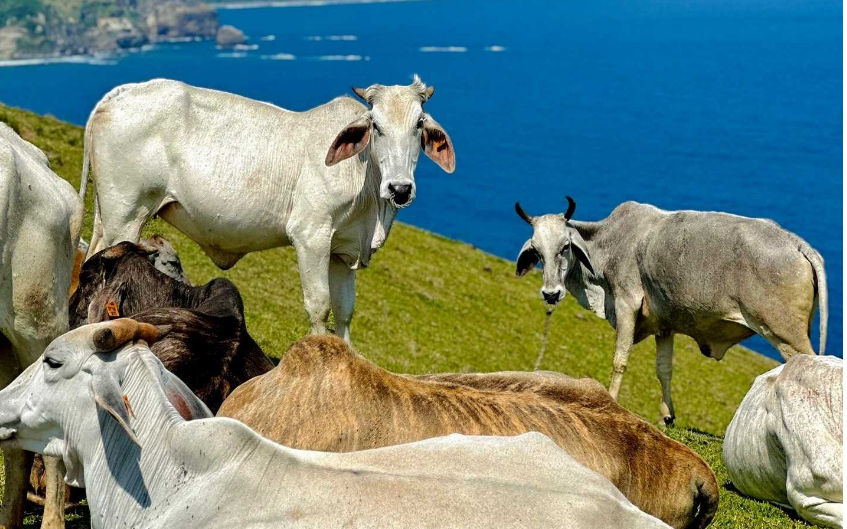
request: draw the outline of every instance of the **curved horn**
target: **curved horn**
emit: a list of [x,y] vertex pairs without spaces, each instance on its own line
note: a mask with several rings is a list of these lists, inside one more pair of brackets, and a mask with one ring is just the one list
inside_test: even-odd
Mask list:
[[565,221],[570,220],[575,211],[576,204],[573,198],[569,196],[566,196],[566,200],[568,201],[568,208],[564,215]]
[[130,341],[143,340],[148,344],[152,344],[158,339],[159,333],[156,327],[146,323],[138,322],[129,318],[120,318],[109,322],[95,332],[92,338],[92,342],[96,352],[106,352],[111,351]]
[[515,210],[518,215],[521,218],[529,224],[533,226],[534,219],[525,212],[517,201],[515,204]]

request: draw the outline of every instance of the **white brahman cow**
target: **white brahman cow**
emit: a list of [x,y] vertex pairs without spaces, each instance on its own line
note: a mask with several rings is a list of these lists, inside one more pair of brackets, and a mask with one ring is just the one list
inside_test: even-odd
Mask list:
[[[0,122],[0,388],[5,387],[42,354],[48,343],[68,330],[68,301],[75,255],[81,227],[83,208],[82,203],[70,184],[52,172],[46,154],[20,137],[9,127]],[[22,528],[23,506],[32,458],[19,449],[5,448],[5,489],[0,517],[0,525],[10,529]],[[48,458],[45,462],[47,470],[47,494],[43,527],[64,527],[64,500],[57,460]]]
[[173,378],[145,344],[155,339],[157,328],[126,318],[79,327],[52,342],[41,359],[0,394],[0,440],[43,453],[64,457],[67,483],[86,488],[93,529],[124,527],[185,529],[219,527],[259,529],[356,527],[361,528],[538,528],[605,529],[610,527],[636,529],[670,527],[634,507],[607,479],[581,465],[543,434],[530,433],[515,437],[451,436],[384,448],[347,453],[327,453],[292,449],[269,441],[234,419],[216,418],[185,422],[173,406]]
[[842,528],[843,519],[843,360],[837,357],[796,355],[784,364],[758,377],[738,409],[726,433],[723,454],[729,475],[735,487],[744,494],[792,508],[805,519],[824,526]]
[[305,306],[314,334],[324,334],[330,310],[335,314],[336,334],[348,341],[355,300],[355,269],[366,267],[372,254],[385,243],[398,209],[410,205],[415,197],[414,174],[421,149],[447,172],[454,172],[455,158],[452,143],[445,131],[423,108],[434,92],[416,77],[410,86],[374,86],[354,91],[368,106],[344,96],[304,112],[295,112],[228,93],[189,86],[176,81],[160,80],[119,86],[107,94],[94,108],[86,126],[81,195],[84,194],[89,168],[95,176],[97,194],[94,232],[89,256],[122,241],[138,242],[143,225],[156,214],[196,241],[219,268],[228,269],[247,253],[293,244],[297,255]]

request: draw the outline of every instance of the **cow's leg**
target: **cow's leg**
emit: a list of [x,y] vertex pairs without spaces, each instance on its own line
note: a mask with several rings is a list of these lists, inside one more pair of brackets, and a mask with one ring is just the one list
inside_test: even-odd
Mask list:
[[329,268],[329,281],[332,311],[335,319],[336,334],[350,344],[350,325],[354,311],[355,297],[355,270],[351,270],[340,258],[333,256],[330,261]]
[[2,507],[0,511],[0,529],[17,529],[23,527],[23,518],[29,472],[33,459],[33,454],[16,448],[7,448],[3,450],[5,475],[5,488]]
[[99,201],[95,191],[94,204],[94,215],[91,241],[89,243],[89,248],[86,256],[85,257],[86,260],[98,252],[105,248],[103,238],[103,226],[100,211]]
[[609,390],[613,399],[618,400],[622,379],[627,367],[628,359],[634,341],[635,319],[635,315],[626,309],[622,310],[616,310],[616,347],[613,362],[613,368]]
[[295,249],[297,254],[299,270],[304,299],[304,304],[310,320],[312,334],[327,334],[327,322],[330,310],[329,263],[330,259],[330,251],[329,244],[316,244],[313,240],[302,244],[295,243]]
[[45,456],[44,459],[46,484],[45,501],[41,529],[64,529],[65,503],[65,486],[63,478],[64,472],[64,466],[62,460],[56,457],[49,457]]
[[[96,251],[106,248],[123,241],[138,243],[143,228],[147,221],[158,211],[161,201],[159,197],[147,195],[134,196],[132,195],[111,197],[102,193],[98,194],[98,202],[102,204],[100,211],[101,215],[102,237],[98,242]],[[94,255],[90,250],[89,254]]]
[[671,396],[671,382],[673,367],[672,363],[673,359],[674,335],[671,333],[664,335],[655,335],[657,351],[656,362],[656,372],[662,388],[662,402],[660,408],[664,423],[669,426],[673,424],[675,417],[674,409]]
[[839,528],[843,527],[843,505],[841,501],[835,501],[813,495],[808,495],[803,491],[795,487],[789,475],[787,486],[788,498],[791,505],[800,516],[819,525],[827,527],[835,527]]

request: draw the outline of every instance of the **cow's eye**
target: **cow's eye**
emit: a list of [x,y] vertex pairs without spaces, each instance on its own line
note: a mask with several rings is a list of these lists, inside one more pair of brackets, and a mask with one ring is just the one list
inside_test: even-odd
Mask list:
[[382,132],[378,125],[377,126],[376,122],[373,122],[373,128],[376,134],[378,135],[382,135]]
[[420,129],[423,127],[424,123],[424,118],[422,117],[420,118],[419,118],[416,124],[416,129]]
[[48,365],[51,368],[56,369],[61,367],[62,363],[50,357],[45,357],[44,359],[44,363]]
[[566,242],[563,247],[561,251],[560,250],[560,255],[562,255],[562,256],[566,254],[569,248],[570,244],[569,242]]

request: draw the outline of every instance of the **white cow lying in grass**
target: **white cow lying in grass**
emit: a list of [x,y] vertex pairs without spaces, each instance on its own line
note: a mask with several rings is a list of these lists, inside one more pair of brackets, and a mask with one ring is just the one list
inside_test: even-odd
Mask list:
[[843,527],[843,360],[837,357],[796,355],[784,364],[758,377],[737,411],[726,433],[723,455],[732,482],[739,491],[747,495],[793,508],[802,517],[815,523],[831,527]]
[[219,527],[264,528],[404,527],[531,528],[668,528],[664,523],[636,509],[608,480],[580,465],[545,436],[535,433],[514,437],[473,437],[456,435],[410,444],[350,453],[324,453],[291,449],[266,440],[239,422],[225,417],[184,422],[168,398],[173,383],[159,361],[139,339],[152,340],[156,328],[126,318],[80,327],[55,340],[46,350],[42,361],[33,365],[0,395],[0,439],[33,451],[64,457],[67,483],[86,487],[93,528],[196,528]]

